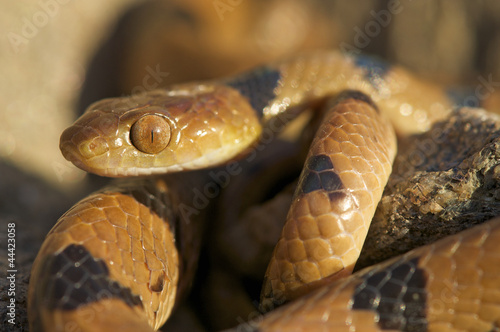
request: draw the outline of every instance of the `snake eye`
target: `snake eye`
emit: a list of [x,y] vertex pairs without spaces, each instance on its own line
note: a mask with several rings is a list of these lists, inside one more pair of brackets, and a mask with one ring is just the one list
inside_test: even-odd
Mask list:
[[131,129],[130,136],[132,144],[139,150],[145,153],[154,154],[159,152],[166,148],[169,143],[171,136],[171,129],[169,124],[163,117],[156,115],[148,115],[144,116],[134,123]]

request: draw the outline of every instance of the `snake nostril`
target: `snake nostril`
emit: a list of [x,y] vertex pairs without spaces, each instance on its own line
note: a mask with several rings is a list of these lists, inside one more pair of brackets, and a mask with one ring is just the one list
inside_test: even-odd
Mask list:
[[85,142],[84,142],[78,146],[78,149],[80,153],[84,158],[88,159],[96,156],[101,155],[109,151],[109,148],[107,143],[106,140],[100,137],[97,137],[93,139]]

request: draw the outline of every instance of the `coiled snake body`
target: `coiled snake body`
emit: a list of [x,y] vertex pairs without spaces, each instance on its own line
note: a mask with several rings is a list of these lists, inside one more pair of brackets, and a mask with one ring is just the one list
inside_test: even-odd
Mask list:
[[[308,107],[321,105],[326,111],[324,119],[311,146],[280,238],[266,272],[260,306],[264,312],[286,301],[290,303],[266,315],[251,328],[261,331],[288,330],[298,331],[459,330],[489,331],[500,325],[499,256],[500,220],[495,220],[349,276],[358,257],[372,217],[390,173],[396,150],[396,132],[401,135],[425,131],[434,123],[447,117],[456,103],[445,90],[415,78],[402,69],[368,57],[351,57],[335,52],[316,52],[302,55],[223,80],[180,85],[126,98],[107,99],[91,105],[84,115],[61,135],[61,149],[65,157],[83,169],[103,176],[124,177],[148,174],[152,177],[127,179],[85,198],[63,215],[48,235],[33,266],[29,295],[30,322],[33,331],[99,330],[142,331],[159,328],[168,317],[175,303],[190,283],[197,259],[201,231],[207,209],[194,208],[193,189],[206,183],[204,168],[229,162],[227,167],[248,155],[263,129],[273,127]],[[431,306],[449,283],[454,286],[456,299],[438,310]]]

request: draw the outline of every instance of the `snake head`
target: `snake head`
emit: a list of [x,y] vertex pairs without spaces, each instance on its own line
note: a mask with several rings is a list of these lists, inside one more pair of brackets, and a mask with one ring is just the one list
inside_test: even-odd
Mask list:
[[235,157],[259,138],[261,130],[260,121],[246,98],[236,90],[223,85],[178,85],[170,90],[155,90],[136,96],[106,99],[92,104],[80,118],[61,135],[60,148],[65,158],[83,170],[102,176],[116,177],[157,174],[210,167],[223,163]]

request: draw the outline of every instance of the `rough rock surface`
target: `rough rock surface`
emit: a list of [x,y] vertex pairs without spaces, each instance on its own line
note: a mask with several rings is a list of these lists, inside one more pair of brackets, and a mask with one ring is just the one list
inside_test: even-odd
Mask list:
[[481,223],[500,214],[500,117],[480,109],[462,108],[452,115],[448,121],[435,124],[429,132],[404,139],[399,145],[399,150],[390,179],[371,225],[357,268],[364,267],[423,245]]
[[[31,266],[33,261],[45,235],[50,229],[60,215],[77,199],[77,195],[68,195],[52,188],[42,181],[21,172],[17,169],[5,163],[0,163],[0,248],[1,252],[0,261],[0,269],[2,275],[13,276],[14,279],[9,280],[5,277],[0,278],[0,313],[1,331],[28,331],[27,310],[27,302],[26,298]],[[14,224],[15,234],[15,242],[14,261],[9,261],[7,246],[8,230],[8,224]],[[15,324],[10,324],[7,306],[10,302],[11,298],[15,299]],[[14,280],[14,287],[11,287],[10,280]],[[16,294],[9,294],[12,289]],[[11,274],[8,270],[16,271]]]

